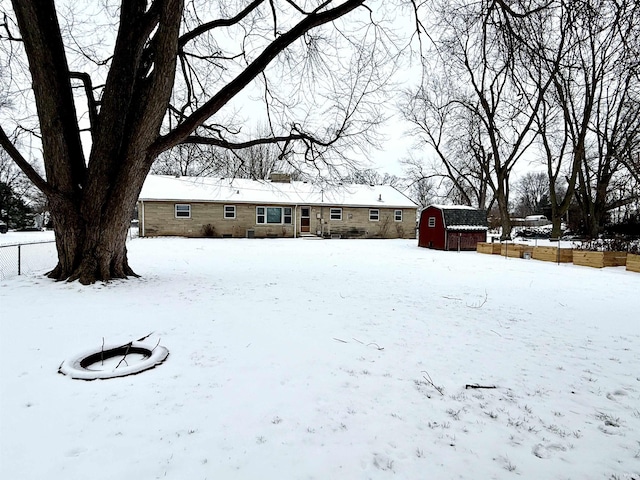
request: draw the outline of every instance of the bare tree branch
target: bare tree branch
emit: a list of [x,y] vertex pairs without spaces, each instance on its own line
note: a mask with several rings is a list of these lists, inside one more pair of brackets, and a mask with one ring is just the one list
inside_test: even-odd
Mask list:
[[281,35],[268,45],[260,55],[252,62],[233,80],[226,85],[215,95],[192,113],[184,122],[169,133],[161,137],[151,148],[152,156],[164,151],[181,142],[201,124],[213,115],[234,96],[260,74],[269,63],[280,53],[304,34],[313,28],[332,21],[355,9],[363,4],[365,0],[350,0],[337,7],[320,13],[315,13],[308,16],[287,32]]
[[22,155],[8,137],[1,125],[0,128],[0,145],[9,155],[12,159],[34,184],[40,190],[47,195],[51,195],[55,192],[49,185]]
[[236,24],[260,6],[266,0],[254,0],[235,16],[227,19],[218,19],[201,25],[189,32],[181,36],[178,43],[180,52],[183,50],[187,43],[207,32],[217,28],[231,26]]

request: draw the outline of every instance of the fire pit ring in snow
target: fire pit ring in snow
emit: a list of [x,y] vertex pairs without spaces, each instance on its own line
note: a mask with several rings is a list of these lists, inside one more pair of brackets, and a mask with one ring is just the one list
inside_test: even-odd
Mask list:
[[132,342],[117,346],[104,346],[100,348],[84,352],[64,361],[60,366],[58,372],[74,379],[88,380],[116,378],[136,374],[154,367],[164,362],[168,356],[169,352],[165,347],[158,345],[154,347],[138,342]]

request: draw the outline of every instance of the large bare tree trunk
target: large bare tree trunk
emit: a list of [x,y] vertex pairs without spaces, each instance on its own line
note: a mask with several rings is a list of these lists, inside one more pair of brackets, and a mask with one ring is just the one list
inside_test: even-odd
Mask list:
[[501,218],[501,223],[502,231],[500,239],[502,241],[511,239],[512,224],[509,211],[508,204],[508,200],[505,196],[503,191],[502,194],[499,188],[496,197]]
[[100,111],[90,110],[92,142],[88,163],[84,157],[70,79],[75,76],[69,69],[53,0],[31,1],[13,1],[29,64],[42,136],[46,181],[33,172],[29,172],[29,165],[12,147],[5,133],[0,131],[2,144],[48,198],[54,226],[59,263],[48,275],[58,280],[78,280],[84,284],[135,275],[128,264],[126,242],[132,212],[143,183],[157,152],[150,147],[159,137],[161,125],[168,105],[174,79],[182,5],[182,0],[159,0],[147,11],[147,1],[133,0],[122,3],[119,29],[110,68],[101,97]]
[[[13,0],[12,4],[29,67],[39,123],[46,177],[42,177],[21,154],[0,124],[0,145],[48,199],[54,223],[59,263],[48,275],[58,280],[78,280],[84,284],[135,275],[128,263],[126,241],[131,215],[145,179],[155,158],[161,153],[183,142],[199,142],[233,148],[233,144],[222,138],[204,138],[193,133],[261,74],[277,56],[312,29],[330,23],[362,6],[365,0],[347,0],[334,5],[330,1],[309,12],[300,12],[300,20],[285,31],[279,31],[274,9],[274,38],[231,79],[205,99],[189,98],[177,125],[161,133],[174,86],[178,57],[185,61],[184,45],[198,37],[223,26],[232,27],[248,15],[257,15],[266,0],[253,0],[234,16],[203,23],[180,36],[184,0],[121,0],[118,29],[112,56],[107,60],[108,72],[97,99],[88,73],[70,71],[54,0]],[[87,159],[83,148],[72,86],[72,79],[82,81],[87,99],[91,138],[91,150]],[[256,140],[255,144],[297,141],[313,144],[326,145],[296,128],[288,135]],[[251,142],[235,143],[236,149],[250,146]]]
[[73,205],[51,205],[51,211],[54,222],[59,264],[47,275],[57,280],[78,280],[84,284],[132,276],[137,276],[128,264],[126,244],[133,208],[145,177],[135,179],[131,178],[129,182],[103,196],[87,194],[87,200],[80,209]]
[[[110,219],[106,222],[100,222],[100,218],[85,224],[77,218],[69,222],[65,219],[61,227],[56,228],[56,242],[58,254],[58,265],[47,275],[57,280],[78,280],[85,285],[99,280],[106,281],[116,278],[124,278],[136,274],[129,268],[125,245],[127,230],[123,232],[111,224],[120,223],[117,219]],[[55,218],[61,218],[52,212],[54,222],[61,223]],[[68,228],[69,223],[82,225]],[[69,212],[65,212],[62,216],[67,216]]]

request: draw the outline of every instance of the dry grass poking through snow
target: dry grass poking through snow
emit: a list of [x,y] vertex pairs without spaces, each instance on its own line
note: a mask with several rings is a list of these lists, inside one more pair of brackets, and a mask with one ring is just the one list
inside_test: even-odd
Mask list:
[[[361,241],[138,239],[129,242],[130,261],[142,279],[83,287],[32,276],[0,281],[0,464],[3,478],[27,480],[92,478],[243,479],[454,479],[640,479],[640,276],[620,268],[594,269],[468,253],[448,253],[417,248],[414,241]],[[164,365],[142,374],[108,381],[77,382],[55,372],[62,359],[102,343],[125,343],[148,333],[172,352]]]

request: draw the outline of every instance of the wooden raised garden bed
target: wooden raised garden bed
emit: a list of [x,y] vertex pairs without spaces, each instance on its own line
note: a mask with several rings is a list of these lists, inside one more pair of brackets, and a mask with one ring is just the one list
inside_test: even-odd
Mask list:
[[531,255],[533,251],[533,247],[528,245],[521,244],[503,243],[501,246],[501,255],[503,256],[517,258],[524,258],[525,254]]
[[573,260],[573,250],[569,248],[560,248],[549,246],[538,246],[533,249],[532,258],[538,260],[562,263],[571,263]]
[[477,252],[487,254],[501,254],[501,244],[499,243],[477,242]]
[[625,266],[627,254],[626,252],[601,252],[581,250],[573,250],[573,263],[576,265],[587,266],[596,268],[600,268],[612,266]]
[[627,254],[626,265],[626,270],[640,273],[640,254]]

